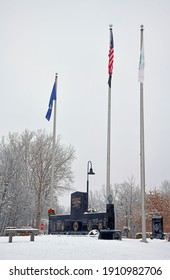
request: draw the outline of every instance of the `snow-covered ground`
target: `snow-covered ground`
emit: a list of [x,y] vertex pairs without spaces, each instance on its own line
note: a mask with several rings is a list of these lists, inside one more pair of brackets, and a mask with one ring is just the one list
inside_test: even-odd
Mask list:
[[30,236],[13,236],[13,243],[8,243],[8,237],[0,237],[0,259],[3,260],[170,260],[170,243],[166,240],[148,239],[148,243],[141,242],[137,239],[127,239],[123,238],[122,241],[118,240],[99,240],[97,237],[85,236],[57,235],[40,235],[35,237],[35,242],[30,242]]

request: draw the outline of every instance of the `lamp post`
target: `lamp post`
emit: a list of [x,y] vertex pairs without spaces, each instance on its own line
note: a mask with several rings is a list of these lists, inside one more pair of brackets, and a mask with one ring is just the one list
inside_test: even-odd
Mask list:
[[125,215],[126,221],[125,225],[126,227],[126,237],[128,237],[128,208],[127,201],[127,197],[122,197],[121,202],[121,207],[123,205],[122,200],[125,199],[126,201],[126,209],[125,207],[126,211],[126,217]]
[[94,171],[93,173],[92,162],[90,161],[88,161],[87,166],[87,209],[88,207],[89,190],[89,175],[95,175]]

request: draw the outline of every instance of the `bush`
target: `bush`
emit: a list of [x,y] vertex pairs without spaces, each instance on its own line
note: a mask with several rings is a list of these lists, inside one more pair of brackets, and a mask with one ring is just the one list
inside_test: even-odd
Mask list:
[[136,239],[141,239],[142,237],[142,233],[136,233]]
[[170,242],[170,233],[166,233],[165,236],[166,240]]
[[[136,233],[136,237],[135,235],[136,239],[141,239],[142,237],[142,233],[140,232],[141,233]],[[146,238],[150,238],[150,233],[146,232]]]

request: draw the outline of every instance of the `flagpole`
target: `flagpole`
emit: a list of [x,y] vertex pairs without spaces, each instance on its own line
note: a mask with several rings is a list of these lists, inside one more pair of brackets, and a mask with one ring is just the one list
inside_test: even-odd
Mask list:
[[106,181],[106,189],[107,199],[110,194],[110,159],[111,143],[111,89],[112,88],[108,87],[108,115],[107,132],[107,164]]
[[[56,104],[57,100],[53,100],[54,111],[53,118],[53,133],[52,150],[52,167],[51,178],[51,182],[50,199],[50,208],[53,209],[53,198],[54,182],[54,173],[55,157],[55,151],[56,135]],[[55,83],[56,95],[57,97],[57,81],[58,75],[56,72],[55,79]]]
[[[143,89],[143,80],[140,80],[140,176],[141,194],[142,213],[142,242],[147,242],[146,237],[146,224],[145,205],[145,158],[144,139],[144,114]],[[141,25],[140,34],[141,34],[140,45],[140,49],[142,53],[143,51],[143,25]],[[144,55],[144,54],[145,53],[141,54]]]
[[[111,194],[110,185],[110,162],[111,144],[111,79],[113,64],[113,59],[114,55],[109,52],[109,61],[110,67],[109,72],[109,80],[108,85],[109,83],[108,90],[108,113],[107,130],[107,159],[106,176],[106,191],[107,203],[109,203],[108,199]],[[109,25],[110,29],[110,44],[112,39],[113,42],[112,28],[112,25]]]

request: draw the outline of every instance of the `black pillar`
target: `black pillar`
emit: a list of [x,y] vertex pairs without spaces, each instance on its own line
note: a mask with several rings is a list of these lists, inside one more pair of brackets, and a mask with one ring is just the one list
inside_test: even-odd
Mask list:
[[108,217],[108,228],[111,229],[115,229],[115,217],[114,208],[114,204],[107,204],[106,206],[106,210]]

